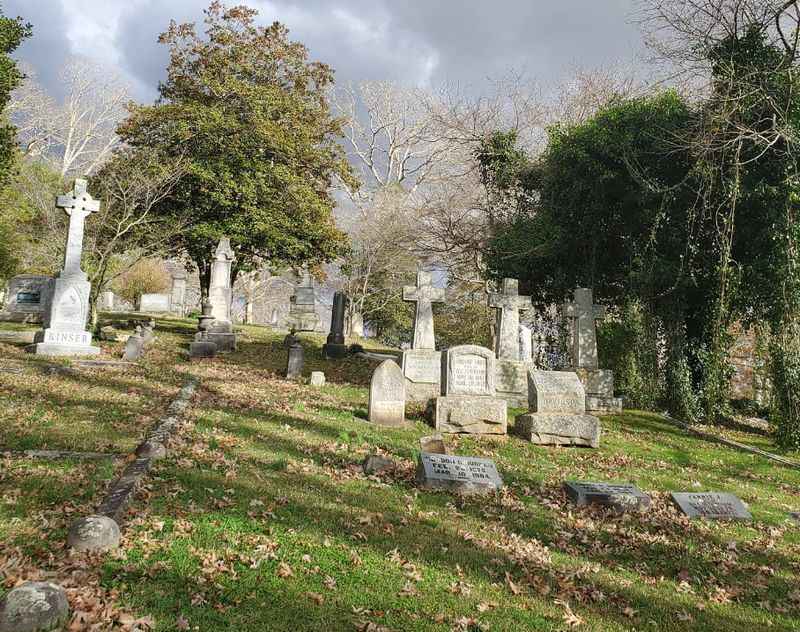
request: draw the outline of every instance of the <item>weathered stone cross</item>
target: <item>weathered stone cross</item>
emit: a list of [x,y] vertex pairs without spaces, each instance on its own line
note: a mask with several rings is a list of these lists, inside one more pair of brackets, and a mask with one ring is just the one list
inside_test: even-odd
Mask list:
[[440,303],[445,301],[445,290],[431,286],[431,275],[427,272],[418,272],[416,286],[407,286],[403,288],[403,300],[409,302],[416,302],[416,307],[414,327],[413,349],[430,350],[435,350],[435,341],[432,308],[432,303]]
[[600,305],[593,305],[593,294],[590,288],[579,288],[574,291],[574,303],[565,303],[563,307],[565,321],[572,321],[572,347],[571,351],[573,368],[581,368],[594,369],[598,368],[598,357],[596,335],[596,320],[604,318],[606,313],[605,307]]
[[68,234],[63,271],[65,275],[76,274],[82,274],[81,261],[85,218],[93,212],[99,211],[100,202],[93,199],[87,191],[87,181],[83,179],[75,179],[72,193],[65,194],[57,197],[56,206],[64,209],[70,218]]
[[502,293],[493,293],[489,295],[489,306],[497,309],[497,330],[496,357],[500,359],[520,360],[519,337],[519,311],[528,309],[532,306],[531,297],[527,296],[520,296],[518,292],[518,280],[507,278],[502,280]]

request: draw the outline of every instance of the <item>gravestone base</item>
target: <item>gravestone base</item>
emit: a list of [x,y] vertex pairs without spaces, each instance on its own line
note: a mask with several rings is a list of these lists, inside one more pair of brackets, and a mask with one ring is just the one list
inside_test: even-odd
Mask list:
[[441,395],[441,352],[432,350],[412,350],[403,351],[402,362],[402,367],[406,382],[406,397],[408,402],[425,403]]
[[601,428],[599,418],[586,414],[554,413],[527,413],[516,417],[514,430],[515,434],[537,445],[574,445],[595,448],[599,447]]
[[287,326],[291,329],[293,329],[298,332],[312,332],[316,331],[320,323],[320,317],[315,313],[297,313],[293,314],[290,314],[287,320]]
[[430,407],[429,412],[434,427],[438,432],[453,434],[457,433],[503,435],[507,434],[507,404],[505,400],[499,398],[487,396],[450,395],[436,398]]
[[191,358],[211,358],[216,356],[217,348],[216,344],[207,340],[196,340],[190,344],[189,354]]
[[32,345],[26,347],[26,351],[37,355],[56,356],[92,356],[100,353],[100,348],[91,344],[92,337],[89,331],[66,331],[49,328],[42,331],[37,332]]
[[587,412],[598,413],[618,413],[622,412],[623,406],[623,399],[615,397],[605,397],[587,394],[586,399],[586,404]]
[[496,369],[495,380],[496,397],[504,399],[510,407],[527,409],[529,403],[527,374],[529,366],[526,362],[502,359],[498,359],[495,364]]
[[577,368],[566,370],[577,374],[585,389],[586,395],[586,406],[587,412],[614,413],[622,411],[622,398],[614,398],[614,371],[606,369],[597,369]]
[[345,344],[327,343],[323,345],[323,354],[326,359],[342,359],[348,355],[348,346]]
[[215,344],[217,348],[217,352],[233,352],[237,350],[236,334],[232,333],[215,332],[211,331],[205,333],[204,340],[206,342],[211,342]]

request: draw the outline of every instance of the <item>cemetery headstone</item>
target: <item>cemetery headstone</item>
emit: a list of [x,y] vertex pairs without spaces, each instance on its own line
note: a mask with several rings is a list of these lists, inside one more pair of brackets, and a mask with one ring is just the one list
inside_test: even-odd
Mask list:
[[311,386],[320,387],[326,385],[326,378],[324,372],[318,371],[312,371],[311,373],[309,382]]
[[416,285],[403,287],[403,301],[415,303],[414,332],[411,349],[404,350],[402,358],[402,367],[406,382],[408,400],[414,402],[427,402],[441,394],[441,352],[436,351],[432,305],[445,301],[445,290],[433,287],[431,273],[419,271],[417,275]]
[[107,290],[108,291],[101,292],[98,299],[98,305],[97,307],[98,311],[107,312],[113,312],[115,309],[115,295],[113,291]]
[[528,372],[529,392],[529,412],[516,417],[514,433],[538,445],[576,445],[598,448],[601,431],[599,418],[586,413],[586,401],[584,387],[576,374],[563,371],[540,371],[532,369]]
[[530,364],[533,362],[532,332],[530,328],[524,325],[519,325],[519,346],[520,360],[525,363]]
[[326,359],[341,359],[347,355],[348,349],[345,343],[344,329],[347,298],[344,292],[338,291],[334,294],[331,321],[331,328],[326,343],[323,347],[323,354]]
[[154,332],[155,326],[155,321],[150,320],[144,325],[141,330],[141,334],[143,342],[145,348],[152,346],[155,341],[155,336]]
[[495,397],[495,357],[492,351],[483,347],[472,345],[463,345],[450,348],[443,353],[442,386],[443,395],[435,399],[430,409],[435,429],[443,433],[493,434],[506,434],[507,426],[507,404],[505,400]]
[[296,380],[301,378],[304,365],[304,350],[298,339],[296,339],[288,346],[287,361],[286,378],[292,380]]
[[7,299],[3,311],[0,311],[0,320],[7,321],[33,323],[39,323],[43,322],[44,315],[49,302],[53,287],[53,278],[48,276],[27,274],[22,274],[9,279],[6,295]]
[[209,333],[214,321],[212,314],[212,304],[207,301],[202,304],[202,313],[198,320],[198,331],[195,335],[194,340],[190,345],[189,354],[191,358],[205,358],[214,357],[218,350],[216,342],[209,338]]
[[405,407],[406,393],[404,377],[400,368],[394,360],[384,360],[375,370],[372,376],[370,384],[368,418],[371,423],[387,426],[398,426],[403,424],[405,420]]
[[350,336],[354,338],[363,338],[365,334],[363,317],[360,312],[353,312],[350,316],[350,326],[349,328]]
[[57,197],[56,205],[64,209],[70,218],[63,268],[54,281],[48,308],[45,313],[43,329],[37,333],[35,343],[28,348],[30,352],[43,355],[64,356],[94,355],[100,353],[100,348],[92,345],[92,335],[86,328],[89,312],[89,300],[91,285],[86,274],[81,268],[81,261],[85,219],[100,208],[100,203],[92,198],[87,189],[87,180],[76,178],[72,193]]
[[704,518],[712,520],[741,520],[748,521],[752,520],[752,516],[741,500],[736,496],[730,493],[708,492],[694,493],[672,492],[671,497],[683,513],[690,518]]
[[123,361],[134,362],[140,359],[144,352],[144,343],[141,326],[137,326],[134,334],[128,338],[122,358]]
[[311,277],[307,270],[303,270],[300,282],[295,289],[294,295],[290,298],[289,325],[297,331],[315,331],[319,324],[319,317],[316,311],[315,293]]
[[495,340],[496,366],[496,395],[506,400],[511,407],[526,407],[528,402],[527,381],[527,366],[520,356],[519,331],[520,327],[519,320],[520,311],[532,308],[531,297],[519,295],[517,279],[505,278],[502,282],[502,289],[500,293],[489,294],[489,306],[495,308],[497,323],[496,327],[497,335]]
[[598,504],[612,508],[619,512],[642,511],[648,508],[651,503],[651,499],[634,485],[622,483],[591,482],[583,481],[566,481],[563,486],[568,497],[579,506],[591,504]]
[[184,270],[179,270],[172,273],[172,282],[170,296],[170,311],[179,316],[184,316],[186,312],[186,299],[187,275]]
[[475,494],[483,494],[498,490],[503,487],[503,481],[493,461],[485,458],[430,453],[422,452],[419,456],[417,475],[418,483],[423,487],[429,489],[442,489],[466,495]]
[[211,267],[211,277],[209,289],[209,302],[211,306],[211,315],[214,319],[206,333],[205,340],[216,344],[218,352],[236,351],[236,335],[233,331],[233,327],[231,319],[231,302],[232,298],[231,281],[231,268],[236,256],[231,246],[229,238],[220,238]]
[[571,333],[570,353],[572,364],[570,371],[574,371],[584,384],[587,400],[587,410],[591,412],[617,412],[622,410],[622,399],[614,397],[614,378],[613,371],[598,368],[598,356],[596,332],[596,320],[605,318],[605,306],[593,305],[593,294],[590,288],[579,288],[574,291],[574,302],[564,304],[563,309],[564,318],[568,322]]
[[169,313],[171,310],[171,295],[163,293],[145,293],[140,296],[139,300],[138,311],[146,313]]

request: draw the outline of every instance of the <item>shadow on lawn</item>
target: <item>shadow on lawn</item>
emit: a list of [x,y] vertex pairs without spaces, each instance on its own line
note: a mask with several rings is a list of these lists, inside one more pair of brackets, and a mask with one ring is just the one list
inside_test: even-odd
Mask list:
[[[338,483],[300,472],[274,472],[268,483],[240,475],[235,480],[225,479],[223,474],[197,470],[177,470],[176,479],[189,490],[172,502],[194,507],[208,524],[220,524],[233,517],[258,529],[263,528],[247,516],[250,499],[260,499],[277,514],[274,524],[282,531],[306,534],[319,541],[330,535],[353,537],[353,546],[363,556],[373,554],[384,559],[395,549],[411,561],[446,570],[454,582],[461,575],[466,582],[503,581],[506,571],[522,586],[535,576],[555,590],[574,566],[588,562],[599,563],[603,569],[644,575],[657,581],[661,576],[675,577],[683,566],[689,568],[693,577],[711,580],[718,572],[719,563],[709,545],[720,546],[718,538],[687,527],[697,548],[690,556],[680,542],[653,544],[643,537],[622,553],[611,545],[602,551],[577,543],[568,563],[559,558],[544,564],[540,558],[528,556],[513,543],[500,546],[494,541],[466,538],[456,522],[443,517],[411,518],[405,510],[403,496],[390,489],[370,489],[362,479]],[[252,574],[270,595],[266,609],[249,612],[248,625],[284,619],[277,613],[290,612],[296,627],[268,629],[324,629],[324,623],[352,621],[348,607],[357,605],[377,610],[392,610],[395,595],[386,595],[386,583],[373,583],[368,575],[360,579],[362,602],[313,607],[303,607],[296,611],[293,604],[308,584],[276,581],[273,565]],[[749,624],[742,609],[755,607],[755,597],[745,604],[729,605],[725,613],[715,609],[696,614],[698,621],[681,625],[675,619],[676,613],[692,607],[675,591],[670,598],[643,592],[640,587],[620,585],[615,579],[601,576],[585,580],[573,575],[572,582],[599,587],[611,600],[620,599],[633,608],[672,623],[668,629],[742,629]],[[460,500],[447,495],[420,492],[421,509],[443,509],[447,503],[455,503],[458,510],[484,522],[488,520],[504,526],[507,513],[493,498]],[[555,542],[566,526],[539,506],[528,528],[516,532],[543,542]],[[179,602],[189,599],[196,584],[192,568],[182,575],[156,573],[154,579],[163,586],[172,601]],[[777,572],[769,587],[784,594],[790,590],[788,581],[777,576],[792,567],[793,561],[782,555],[756,556],[740,554],[739,564],[770,564]],[[633,622],[621,613],[603,609],[600,604],[588,602],[572,605],[583,617],[589,612],[627,628]],[[270,434],[269,448],[277,453],[318,461],[319,455],[304,453],[293,440]],[[239,504],[219,513],[205,489],[225,489]],[[379,525],[363,525],[356,519],[367,512],[381,512],[381,522],[391,522],[396,528],[389,535]],[[202,615],[207,626],[214,622],[224,626],[207,629],[234,629],[236,617],[221,617],[204,607]],[[235,604],[235,588],[223,586],[215,597],[224,604]],[[163,607],[148,594],[157,592],[150,590],[140,596],[152,607]],[[652,524],[638,531],[652,535],[663,525]],[[516,516],[512,528],[524,525],[528,516]],[[236,568],[242,582],[250,571],[243,566]],[[443,601],[460,601],[439,588]],[[391,481],[409,491],[408,481]],[[144,579],[144,574],[125,577],[134,581]],[[364,533],[368,541],[360,543],[358,533]],[[498,511],[487,519],[486,508]],[[358,577],[359,570],[342,568]],[[175,588],[183,586],[184,594],[175,594]],[[792,629],[779,623],[773,629]],[[490,625],[495,613],[485,615]],[[160,509],[173,513],[163,502]],[[519,610],[521,620],[527,616]],[[595,532],[590,538],[601,538]]]

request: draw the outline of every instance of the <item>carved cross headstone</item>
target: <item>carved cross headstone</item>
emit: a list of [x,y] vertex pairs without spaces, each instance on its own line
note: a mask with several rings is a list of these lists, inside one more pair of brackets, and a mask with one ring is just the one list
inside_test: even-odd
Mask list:
[[100,202],[93,199],[87,190],[87,181],[83,179],[75,179],[73,192],[57,197],[56,206],[64,209],[70,217],[63,272],[62,277],[75,274],[82,275],[81,262],[85,220],[88,215],[99,210]]
[[532,305],[530,296],[520,296],[518,290],[518,283],[516,279],[504,278],[502,284],[502,292],[489,294],[489,306],[497,309],[497,330],[496,357],[501,359],[516,360],[520,359],[518,336],[519,328],[519,312],[530,308]]
[[431,285],[431,275],[427,272],[418,272],[416,286],[407,286],[403,288],[403,301],[416,302],[416,309],[414,323],[414,335],[412,349],[419,350],[435,350],[435,343],[432,304],[444,302],[445,298],[445,293],[443,289],[436,288]]
[[564,317],[568,322],[572,320],[572,337],[571,346],[572,368],[598,369],[598,358],[595,321],[605,317],[605,307],[600,305],[593,305],[592,290],[587,288],[579,288],[574,291],[574,303],[564,303],[563,309]]

